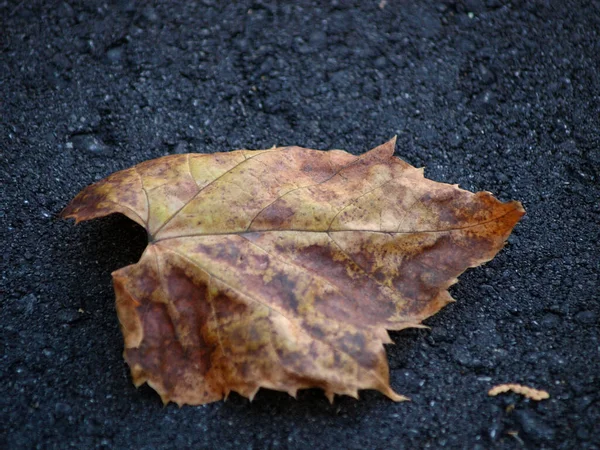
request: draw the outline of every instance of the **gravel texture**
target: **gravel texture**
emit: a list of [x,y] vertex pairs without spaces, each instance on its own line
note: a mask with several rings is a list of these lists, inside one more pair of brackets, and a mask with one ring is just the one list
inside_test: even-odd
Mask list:
[[[274,4],[263,2],[138,2],[126,1],[0,1],[0,222],[2,226],[0,436],[1,448],[369,448],[536,448],[600,449],[600,307],[599,302],[600,172],[600,2],[474,0],[412,3],[395,0]],[[341,148],[359,154],[398,134],[397,154],[414,165],[425,166],[428,177],[474,190],[489,190],[503,200],[520,199],[528,212],[496,259],[463,275],[451,292],[458,301],[427,321],[431,329],[394,333],[395,346],[388,346],[392,387],[413,401],[396,404],[374,392],[364,392],[360,401],[339,397],[331,406],[319,390],[302,391],[297,401],[282,393],[262,390],[253,403],[233,394],[228,401],[197,407],[164,406],[149,387],[134,389],[125,366],[109,273],[138,259],[146,243],[143,230],[117,215],[77,226],[56,216],[79,189],[111,173],[148,159],[174,153],[212,152],[290,144],[322,149]],[[487,391],[498,383],[520,383],[549,391],[551,399],[535,403],[513,393],[488,398]]]

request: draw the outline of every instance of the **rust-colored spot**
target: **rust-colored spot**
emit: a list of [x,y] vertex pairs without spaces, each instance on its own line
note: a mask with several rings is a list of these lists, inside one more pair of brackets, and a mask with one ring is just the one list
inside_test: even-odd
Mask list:
[[251,230],[261,230],[267,227],[270,229],[280,229],[287,223],[288,219],[294,215],[295,211],[286,205],[284,200],[280,200],[269,206],[263,211],[253,220]]

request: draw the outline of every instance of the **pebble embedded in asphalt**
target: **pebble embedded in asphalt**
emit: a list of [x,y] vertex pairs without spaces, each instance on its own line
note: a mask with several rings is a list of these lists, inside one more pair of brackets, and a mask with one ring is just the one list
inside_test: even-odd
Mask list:
[[79,151],[86,152],[96,156],[100,156],[109,157],[113,155],[113,149],[107,145],[99,138],[93,135],[89,134],[79,134],[71,137],[70,141],[75,149]]

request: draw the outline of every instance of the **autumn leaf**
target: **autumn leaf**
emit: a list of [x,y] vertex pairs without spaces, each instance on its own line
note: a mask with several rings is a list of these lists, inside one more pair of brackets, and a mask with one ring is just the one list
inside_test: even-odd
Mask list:
[[259,151],[238,150],[226,153],[173,155],[149,161],[112,175],[80,192],[61,215],[81,221],[120,212],[146,228],[150,242],[137,263],[113,272],[117,311],[125,341],[124,355],[137,387],[147,381],[166,402],[202,404],[222,399],[233,391],[252,399],[260,387],[284,391],[295,397],[298,389],[321,387],[332,402],[335,393],[357,397],[359,389],[376,389],[395,401],[406,399],[391,389],[384,344],[392,343],[387,331],[415,327],[452,300],[447,290],[465,269],[480,265],[495,256],[524,212],[520,202],[502,203],[486,192],[473,193],[424,178],[422,171],[393,156],[395,139],[362,155],[357,157],[341,150],[320,151],[291,146]]

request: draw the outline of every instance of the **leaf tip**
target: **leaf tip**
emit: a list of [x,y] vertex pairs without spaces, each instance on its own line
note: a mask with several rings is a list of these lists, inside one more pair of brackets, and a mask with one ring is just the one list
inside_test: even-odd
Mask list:
[[394,402],[398,402],[411,401],[408,397],[398,394],[390,388],[388,387],[383,393]]
[[365,154],[380,160],[386,160],[393,157],[395,151],[396,141],[397,137],[395,135],[393,138],[382,144],[372,149]]
[[254,390],[249,393],[248,397],[251,403],[254,399],[260,388],[258,385]]
[[333,391],[326,390],[325,392],[325,396],[326,396],[330,403],[331,404],[335,403],[334,402],[335,394]]
[[[137,389],[147,381],[147,378],[144,372],[142,367],[137,363],[130,366],[130,371],[133,383],[136,388]],[[127,349],[125,349],[123,353],[123,357],[127,362]]]
[[521,202],[517,201],[513,201],[509,203],[516,205],[515,206],[515,209],[516,213],[520,215],[520,217],[524,216],[526,213],[526,211],[523,206]]
[[78,224],[81,220],[78,216],[77,212],[73,206],[72,202],[71,202],[58,214],[58,218],[64,220],[71,219],[71,218],[75,219],[75,224]]
[[168,393],[164,391],[161,385],[157,383],[150,379],[146,379],[145,377],[136,379],[134,374],[134,384],[138,387],[145,382],[155,391],[158,393],[163,404],[165,407],[171,400]]
[[397,140],[397,135],[396,133],[386,144],[386,145],[390,145],[393,149],[395,149]]

